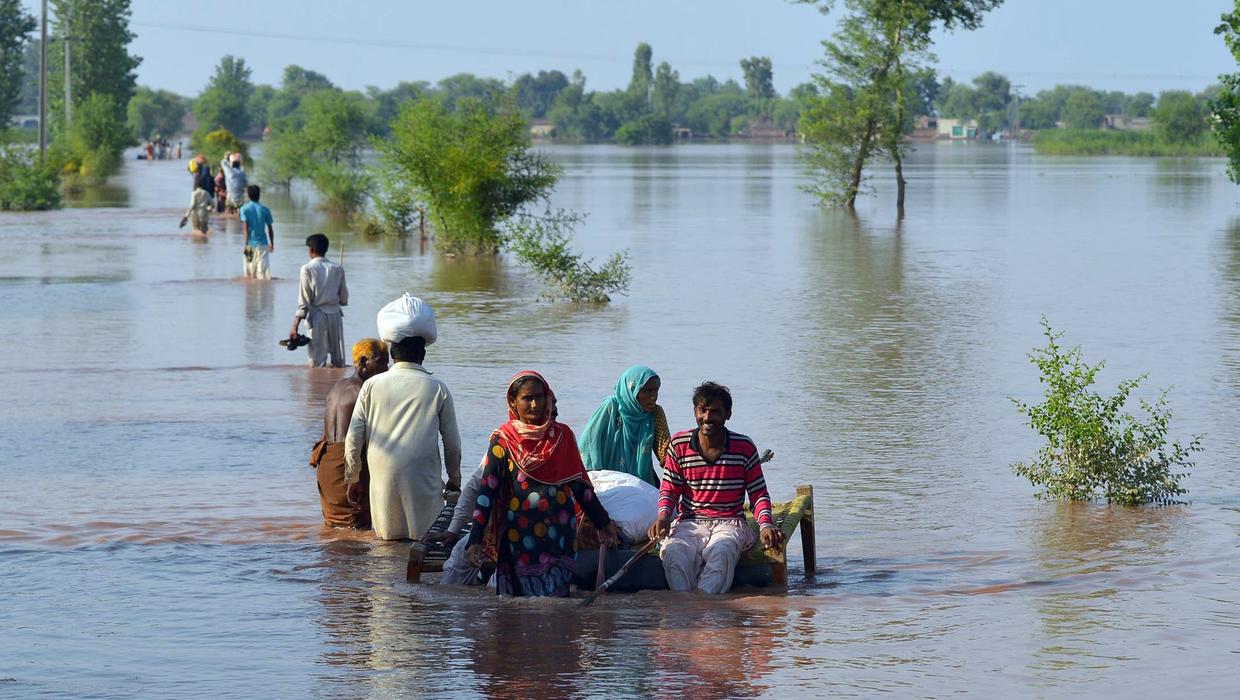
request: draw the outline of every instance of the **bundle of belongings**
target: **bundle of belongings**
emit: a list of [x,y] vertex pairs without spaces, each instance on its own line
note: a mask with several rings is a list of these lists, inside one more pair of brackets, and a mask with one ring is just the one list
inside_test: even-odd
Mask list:
[[[608,470],[589,471],[590,479],[597,495],[607,512],[620,528],[625,542],[641,544],[647,540],[647,531],[658,515],[659,489],[632,474]],[[586,521],[579,530],[578,549],[598,548],[597,533]]]
[[385,305],[377,314],[377,327],[381,339],[388,343],[395,344],[407,338],[421,336],[428,346],[434,343],[437,338],[437,328],[434,312],[430,305],[406,292],[399,298]]

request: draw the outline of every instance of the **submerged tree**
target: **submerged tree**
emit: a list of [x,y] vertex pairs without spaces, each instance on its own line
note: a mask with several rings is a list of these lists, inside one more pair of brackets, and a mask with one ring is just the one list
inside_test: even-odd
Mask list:
[[[833,38],[824,42],[826,74],[815,75],[822,95],[802,116],[802,131],[811,148],[807,160],[816,182],[808,188],[826,204],[853,207],[862,188],[866,163],[877,154],[892,158],[897,182],[897,208],[902,211],[906,184],[903,174],[904,137],[912,128],[910,109],[910,77],[922,70],[922,63],[930,58],[931,32],[937,29],[978,28],[985,13],[1001,4],[1002,0],[843,0],[849,11]],[[800,0],[825,12],[835,5],[834,0]]]
[[[1227,153],[1229,162],[1228,175],[1233,182],[1240,183],[1240,71],[1219,76],[1221,85],[1218,94],[1211,103],[1211,109],[1216,121],[1216,134],[1221,144]],[[1235,0],[1235,8],[1232,12],[1221,15],[1221,22],[1214,30],[1215,34],[1223,37],[1226,47],[1240,63],[1240,0]]]

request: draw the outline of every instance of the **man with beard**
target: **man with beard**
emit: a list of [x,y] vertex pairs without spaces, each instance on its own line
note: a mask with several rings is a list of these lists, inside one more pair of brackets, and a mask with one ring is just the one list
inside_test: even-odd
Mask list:
[[[693,402],[697,429],[678,433],[672,437],[661,486],[658,516],[647,533],[652,540],[667,538],[662,545],[661,556],[669,588],[678,591],[696,590],[712,594],[726,593],[731,587],[736,565],[742,552],[754,544],[753,534],[743,514],[746,492],[760,527],[761,544],[768,549],[779,547],[783,536],[774,523],[758,450],[750,438],[726,429],[726,421],[731,418],[732,398],[727,388],[714,382],[705,382],[694,389]],[[678,507],[679,519],[671,526],[672,514]]]

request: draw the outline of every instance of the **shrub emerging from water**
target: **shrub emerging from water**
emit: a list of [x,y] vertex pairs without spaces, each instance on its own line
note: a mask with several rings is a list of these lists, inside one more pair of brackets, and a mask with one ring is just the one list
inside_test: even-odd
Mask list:
[[1084,155],[1088,156],[1111,155],[1146,157],[1203,157],[1224,155],[1224,150],[1210,134],[1199,135],[1190,141],[1172,141],[1153,131],[1112,131],[1097,129],[1047,129],[1036,132],[1032,142],[1036,152],[1045,155]]
[[1180,483],[1194,463],[1190,456],[1201,449],[1202,435],[1197,435],[1186,445],[1166,440],[1172,413],[1167,401],[1168,390],[1163,390],[1155,402],[1139,401],[1145,416],[1143,420],[1125,410],[1130,395],[1147,376],[1121,381],[1114,396],[1105,397],[1091,388],[1104,363],[1085,364],[1079,346],[1066,350],[1059,344],[1063,333],[1055,333],[1044,317],[1041,324],[1048,344],[1031,352],[1028,357],[1041,370],[1040,382],[1045,385],[1043,403],[1032,405],[1012,399],[1031,427],[1048,440],[1035,459],[1013,465],[1013,470],[1044,490],[1037,495],[1046,498],[1078,500],[1100,500],[1123,505],[1172,503],[1188,492]]
[[527,122],[512,102],[465,99],[451,112],[436,100],[420,100],[407,105],[392,125],[392,138],[374,142],[380,156],[376,179],[383,185],[376,206],[389,229],[409,229],[413,210],[423,203],[439,247],[454,252],[496,253],[506,246],[546,281],[554,297],[593,302],[608,301],[608,294],[625,290],[629,281],[626,256],[616,254],[599,270],[568,248],[571,232],[583,218],[574,212],[551,209],[548,202],[561,170],[531,148]]
[[0,179],[0,210],[22,211],[56,209],[61,203],[60,182],[55,163],[39,160],[37,155],[25,147],[0,147],[0,173],[5,173]]
[[509,225],[508,246],[519,259],[533,269],[543,280],[552,297],[592,303],[607,303],[611,294],[627,290],[630,280],[630,272],[626,252],[615,253],[600,267],[594,268],[591,261],[572,251],[570,247],[571,232],[584,218],[576,212],[548,209],[540,215],[524,212],[514,216]]

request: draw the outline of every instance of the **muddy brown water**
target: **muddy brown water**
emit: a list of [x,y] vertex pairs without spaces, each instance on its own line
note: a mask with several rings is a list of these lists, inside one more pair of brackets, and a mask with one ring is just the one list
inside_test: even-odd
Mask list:
[[[206,241],[176,230],[189,182],[182,163],[129,162],[114,182],[59,212],[0,215],[0,321],[3,325],[0,426],[0,696],[29,697],[763,696],[1124,695],[1235,697],[1240,691],[1240,442],[1240,189],[1226,181],[1222,161],[1042,158],[1022,146],[926,145],[910,158],[908,218],[896,223],[883,182],[856,219],[811,206],[793,147],[720,145],[650,149],[550,147],[565,171],[555,202],[590,214],[575,244],[593,257],[627,248],[633,265],[632,293],[599,310],[538,301],[540,285],[510,260],[449,259],[420,251],[417,241],[363,240],[317,212],[307,192],[269,193],[278,235],[271,283],[242,282],[239,225],[219,221]],[[469,465],[503,415],[503,381],[518,368],[537,368],[554,384],[564,421],[579,427],[625,366],[639,361],[657,369],[673,429],[691,426],[690,389],[705,378],[729,384],[737,401],[730,426],[777,453],[766,474],[776,499],[809,482],[817,488],[819,576],[807,582],[794,543],[787,595],[753,589],[710,600],[661,592],[606,596],[584,613],[567,601],[503,601],[481,592],[402,583],[406,547],[322,529],[308,452],[319,431],[323,398],[339,372],[306,370],[303,357],[275,345],[291,321],[304,236],[321,229],[344,246],[351,296],[344,327],[349,340],[373,334],[376,308],[406,289],[434,303],[442,332],[426,363],[454,389]],[[1149,388],[1173,384],[1174,434],[1208,433],[1186,506],[1143,509],[1042,502],[1008,468],[1039,445],[1007,398],[1036,399],[1040,385],[1024,354],[1039,342],[1040,314],[1106,365],[1104,384],[1149,371]]]

